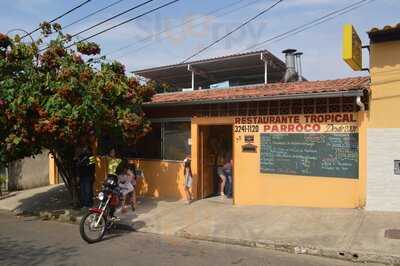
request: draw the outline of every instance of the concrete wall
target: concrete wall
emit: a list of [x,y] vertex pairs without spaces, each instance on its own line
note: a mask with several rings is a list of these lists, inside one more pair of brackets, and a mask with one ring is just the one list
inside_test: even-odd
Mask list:
[[394,160],[400,159],[400,120],[399,116],[400,112],[400,41],[393,41],[391,42],[379,43],[371,44],[371,57],[370,61],[371,77],[371,92],[370,109],[368,113],[368,167],[367,200],[367,209],[371,210],[388,211],[400,211],[400,176],[394,176]]
[[49,185],[49,159],[48,152],[44,151],[43,153],[38,155],[33,158],[27,158],[12,163],[9,167],[9,173],[8,190],[20,190],[27,189]]
[[391,211],[400,211],[400,175],[394,175],[394,160],[400,160],[400,129],[392,129],[382,128],[380,129],[368,129],[368,168],[367,193],[368,197],[366,209],[368,210]]

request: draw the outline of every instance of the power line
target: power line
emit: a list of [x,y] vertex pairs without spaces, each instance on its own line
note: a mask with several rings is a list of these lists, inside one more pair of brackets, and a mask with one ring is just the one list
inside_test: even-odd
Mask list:
[[[105,56],[109,56],[110,55],[121,51],[129,48],[138,43],[144,42],[162,34],[173,30],[179,28],[192,22],[199,19],[198,17],[194,17],[196,18],[189,19],[180,24],[162,31],[160,31],[154,34],[148,35],[148,36],[144,38],[127,45],[121,47],[111,51],[105,54]],[[220,11],[229,8],[238,4],[239,3],[244,1],[245,0],[240,0],[220,8],[211,11],[202,16],[203,17],[212,15],[219,12]],[[262,0],[255,0],[240,7],[229,11],[224,13],[218,16],[221,17],[227,15],[236,11],[247,7],[257,2],[259,2]],[[131,52],[135,52],[143,49],[153,44],[152,42],[138,48]],[[169,36],[164,36],[166,37],[159,38],[158,41],[160,41],[165,39]],[[194,28],[195,27],[205,23],[203,22],[194,25]]]
[[134,10],[151,2],[155,0],[148,0],[146,1],[136,5],[133,7],[115,15],[87,28],[79,32],[72,35],[71,37],[75,37],[94,28],[99,26],[112,20],[125,14]]
[[[183,26],[193,21],[198,19],[198,17],[194,17],[196,18],[189,19],[184,22],[173,27],[165,30],[160,31],[156,33],[149,35],[148,36],[137,41],[133,42],[129,44],[116,49],[104,55],[106,56],[126,49],[133,46],[134,44],[146,41],[151,39],[156,36],[158,36],[173,29]],[[240,0],[233,3],[223,7],[224,8],[219,8],[210,12],[203,16],[211,15],[225,8],[227,8],[243,1],[244,0]],[[259,1],[261,0],[256,0]]]
[[205,47],[199,50],[199,51],[188,57],[180,63],[184,63],[203,52],[216,44],[224,39],[238,30],[251,22],[260,16],[264,14],[276,6],[280,3],[284,1],[282,0],[278,0],[278,1],[274,3],[274,4],[258,13],[256,16],[254,16],[238,26],[231,31],[226,34],[220,38],[212,42],[212,43]]
[[66,47],[67,48],[69,48],[75,45],[85,41],[99,35],[104,33],[121,26],[132,21],[142,17],[146,15],[156,11],[170,5],[179,1],[181,0],[174,0],[167,3],[152,9],[146,12],[132,18],[124,21],[111,27],[105,29],[101,31],[89,36],[72,44]]
[[[93,0],[86,0],[86,1],[71,9],[55,18],[48,22],[51,23],[52,23],[63,17],[76,10],[92,1]],[[40,27],[37,28],[25,35],[20,38],[24,38],[40,30]]]
[[296,35],[309,29],[324,23],[333,19],[337,17],[345,14],[362,7],[363,6],[371,3],[377,0],[369,0],[369,2],[361,3],[360,5],[356,6],[353,7],[349,9],[339,13],[331,17],[326,18],[323,20],[315,24],[309,26],[303,29],[297,31],[290,35],[282,37],[278,39],[273,41],[273,42],[277,42],[292,36]]
[[72,26],[97,14],[120,3],[126,0],[119,0],[117,1],[116,1],[93,12],[85,16],[70,23],[63,27],[63,30]]
[[292,35],[297,34],[315,26],[319,25],[323,23],[340,15],[344,14],[360,7],[365,4],[371,3],[367,1],[376,1],[374,0],[362,0],[344,7],[333,11],[325,15],[311,21],[307,23],[303,24],[283,33],[277,35],[268,39],[250,46],[242,51],[242,52],[246,51],[251,50],[262,45],[275,41],[279,41]]

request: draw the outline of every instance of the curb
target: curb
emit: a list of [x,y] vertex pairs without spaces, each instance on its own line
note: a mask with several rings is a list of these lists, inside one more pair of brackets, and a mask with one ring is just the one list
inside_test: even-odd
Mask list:
[[207,236],[191,234],[183,230],[177,232],[175,236],[188,239],[206,241],[227,244],[251,247],[261,248],[295,254],[300,254],[316,256],[337,259],[360,263],[382,263],[388,265],[400,265],[400,256],[388,255],[384,255],[369,253],[347,251],[313,247],[302,246],[289,243],[281,243],[274,241],[259,241],[232,239],[223,237]]
[[2,200],[12,197],[16,196],[18,194],[15,192],[10,192],[12,193],[5,194],[1,196],[0,195],[0,200]]

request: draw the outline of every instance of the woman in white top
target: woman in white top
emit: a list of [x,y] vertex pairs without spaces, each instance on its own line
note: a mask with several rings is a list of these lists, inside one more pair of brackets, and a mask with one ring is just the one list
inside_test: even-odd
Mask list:
[[[122,212],[126,212],[126,207],[125,205],[127,197],[128,194],[134,191],[134,187],[132,183],[134,179],[134,175],[132,171],[128,166],[128,162],[124,160],[120,165],[121,165],[118,170],[118,175],[119,187],[121,188],[121,192],[123,196],[122,208]],[[132,201],[132,210],[134,211],[134,204]]]
[[187,156],[184,160],[184,185],[187,201],[189,204],[193,201],[193,197],[191,192],[192,182],[193,184],[193,179],[191,167],[191,160],[190,156]]

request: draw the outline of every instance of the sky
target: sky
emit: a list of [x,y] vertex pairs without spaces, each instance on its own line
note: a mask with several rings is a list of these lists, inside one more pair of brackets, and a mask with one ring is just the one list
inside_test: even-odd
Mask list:
[[[174,4],[91,39],[101,45],[102,51],[110,60],[117,60],[123,63],[128,71],[178,63],[227,33],[262,10],[272,5],[277,0],[180,0]],[[342,38],[342,26],[347,23],[353,24],[358,32],[364,45],[368,45],[367,31],[374,27],[380,28],[386,25],[394,25],[400,22],[400,0],[374,0],[363,5],[359,8],[302,32],[284,39],[253,48],[253,50],[267,49],[284,61],[282,50],[290,48],[303,52],[303,75],[309,80],[319,80],[368,75],[368,72],[354,72],[341,60]],[[360,0],[284,0],[274,8],[240,30],[194,58],[195,60],[244,52],[249,47],[341,8],[359,1]],[[0,0],[0,32],[4,33],[17,28],[29,31],[37,27],[40,22],[52,19],[85,1],[83,0]],[[65,29],[65,33],[75,33],[105,19],[145,1],[146,0],[122,0],[120,3],[92,17]],[[81,39],[127,19],[131,18],[170,1],[168,0],[155,0],[147,4],[103,25],[82,34]],[[108,5],[117,0],[92,0],[92,1],[58,21],[61,25],[66,25],[96,10]],[[368,67],[368,51],[364,50],[364,67]]]

